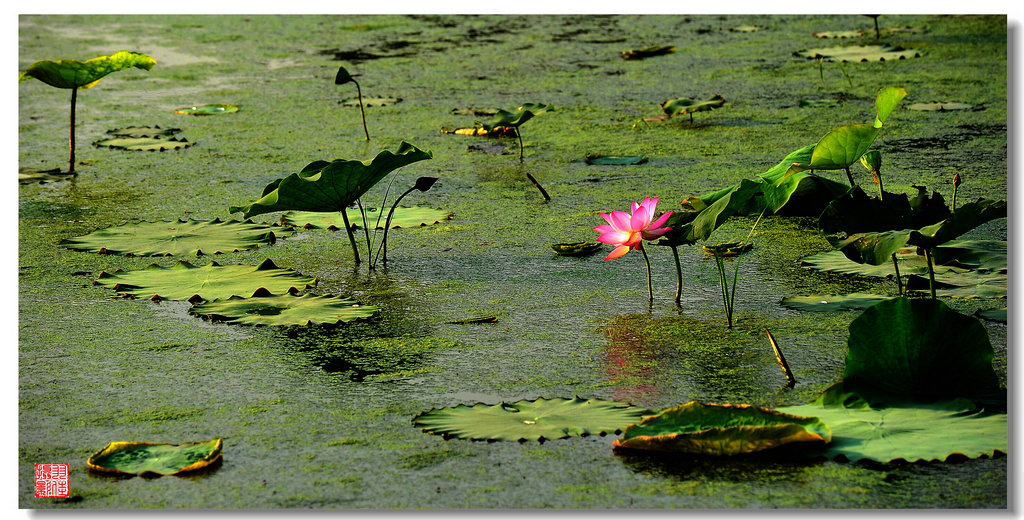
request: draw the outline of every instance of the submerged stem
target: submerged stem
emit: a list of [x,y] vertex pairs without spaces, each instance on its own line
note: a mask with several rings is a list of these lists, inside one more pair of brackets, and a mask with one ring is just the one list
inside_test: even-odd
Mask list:
[[344,225],[353,251],[354,263],[358,266],[360,260],[357,246],[352,229],[352,227],[347,216],[347,212],[344,207],[341,211],[342,216]]
[[647,271],[647,280],[649,292],[649,300],[653,302],[653,291],[651,274],[651,270],[648,256],[642,242],[637,246],[643,255]]

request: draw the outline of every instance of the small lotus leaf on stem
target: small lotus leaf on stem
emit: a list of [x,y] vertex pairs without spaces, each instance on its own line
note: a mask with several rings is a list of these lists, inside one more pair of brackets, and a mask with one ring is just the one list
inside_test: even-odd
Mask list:
[[344,67],[339,67],[335,80],[335,84],[339,85],[351,82],[357,87],[357,97],[359,104],[366,142],[370,140],[366,124],[364,108],[362,102],[361,90],[359,84],[355,81],[354,76],[349,73]]

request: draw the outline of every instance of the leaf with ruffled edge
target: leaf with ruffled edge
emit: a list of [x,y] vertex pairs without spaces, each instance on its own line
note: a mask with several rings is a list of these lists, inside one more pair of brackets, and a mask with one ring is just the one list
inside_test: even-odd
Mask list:
[[[446,210],[417,206],[396,208],[391,223],[391,229],[421,227],[436,224],[452,218],[453,213]],[[289,211],[282,214],[281,218],[284,223],[308,229],[315,228],[325,228],[331,230],[339,230],[344,228],[344,221],[339,212],[335,213],[329,212]],[[382,230],[386,221],[387,214],[381,215],[379,208],[371,207],[366,209],[368,223],[374,229]],[[362,215],[358,208],[347,208],[348,218],[354,229],[362,228]]]
[[232,324],[285,326],[332,325],[372,316],[379,310],[376,306],[359,304],[352,300],[334,296],[320,296],[311,294],[297,295],[297,291],[293,289],[283,295],[275,295],[261,288],[247,298],[236,296],[199,303],[190,307],[189,312],[210,320]]
[[148,298],[154,300],[185,300],[195,303],[199,301],[253,294],[258,289],[263,288],[273,293],[283,293],[293,289],[303,290],[311,287],[317,283],[317,279],[304,276],[292,270],[279,268],[268,258],[260,266],[242,265],[221,265],[214,262],[202,267],[196,267],[186,261],[180,261],[168,269],[155,263],[141,270],[128,271],[118,270],[112,273],[101,272],[94,284],[110,288],[121,295],[133,298]]
[[76,88],[87,89],[92,87],[108,74],[133,67],[149,71],[156,64],[156,60],[147,55],[131,51],[120,51],[108,56],[101,56],[82,62],[75,60],[60,60],[56,61],[44,60],[33,63],[19,75],[19,81],[35,78],[53,87],[68,89]]
[[148,476],[175,475],[206,468],[222,458],[223,442],[221,437],[207,441],[188,442],[177,445],[162,443],[134,442],[112,442],[88,458],[87,465],[91,470],[113,474]]
[[209,221],[180,219],[172,222],[137,222],[101,229],[82,236],[62,240],[59,245],[73,250],[130,256],[170,256],[216,254],[249,250],[263,245],[274,244],[277,238],[291,235],[294,231],[289,228],[254,223],[250,221],[223,221],[216,219]]

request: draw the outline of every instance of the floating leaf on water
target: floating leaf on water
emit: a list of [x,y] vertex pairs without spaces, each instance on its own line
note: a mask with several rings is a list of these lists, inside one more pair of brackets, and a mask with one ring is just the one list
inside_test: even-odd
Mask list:
[[69,249],[107,254],[119,254],[129,256],[161,256],[218,254],[252,249],[263,245],[275,243],[277,238],[293,234],[292,229],[234,220],[224,221],[217,219],[206,221],[189,219],[166,222],[137,222],[101,229],[82,236],[61,240],[60,245]]
[[766,450],[794,442],[807,442],[828,443],[832,436],[830,428],[817,417],[800,416],[762,408],[747,404],[716,404],[691,401],[685,404],[670,408],[626,428],[621,437],[613,442],[613,447],[723,456],[729,456]]
[[975,106],[970,104],[957,102],[933,102],[929,103],[917,103],[907,106],[907,109],[919,111],[951,111],[978,110]]
[[733,27],[729,28],[730,33],[731,32],[746,33],[750,33],[758,31],[759,29],[758,27],[750,25],[743,25],[741,26]]
[[589,165],[636,165],[646,163],[648,160],[646,156],[611,156],[598,153],[588,153],[583,160]]
[[839,103],[835,100],[799,100],[798,106],[804,108],[833,108],[839,106]]
[[864,309],[878,303],[892,298],[893,297],[859,292],[846,295],[818,295],[786,297],[781,300],[781,305],[797,310],[815,312],[838,312]]
[[[449,211],[425,207],[415,206],[411,207],[397,207],[391,221],[391,229],[421,227],[452,219],[453,213]],[[281,215],[281,221],[285,224],[307,228],[323,228],[331,230],[340,230],[344,228],[344,221],[339,212],[288,211]],[[380,215],[379,207],[365,208],[367,216],[367,222],[375,229],[383,230],[387,214]],[[347,208],[349,222],[355,230],[362,227],[362,214],[358,208]]]
[[575,436],[616,433],[651,413],[649,410],[624,403],[594,399],[587,400],[577,397],[573,399],[557,398],[547,399],[542,397],[532,401],[523,400],[513,403],[501,403],[493,405],[478,403],[472,406],[460,405],[453,408],[434,409],[417,415],[413,420],[413,425],[419,427],[424,431],[450,438],[495,441],[518,441],[559,439]]
[[664,113],[670,117],[685,114],[692,114],[696,112],[707,111],[713,110],[722,107],[726,102],[725,98],[720,95],[714,95],[703,101],[698,101],[686,98],[679,98],[666,101],[661,104]]
[[621,51],[622,59],[631,60],[635,60],[672,53],[675,51],[675,47],[671,45],[665,45],[659,46],[655,45],[639,49]]
[[704,245],[702,248],[706,254],[714,256],[716,255],[726,257],[737,256],[752,249],[754,243],[739,242],[733,242],[714,245]]
[[209,467],[222,458],[223,444],[221,437],[207,441],[188,442],[177,445],[162,443],[134,442],[112,442],[88,458],[87,465],[92,470],[108,473],[145,476],[176,475]]
[[566,256],[585,256],[593,254],[600,250],[603,246],[600,242],[595,242],[583,241],[585,242],[563,243],[557,243],[551,244],[552,249],[559,255]]
[[867,32],[862,30],[846,30],[844,31],[830,31],[812,32],[810,36],[817,38],[828,39],[839,38],[843,39],[848,38],[858,38],[867,34]]
[[19,167],[19,184],[46,183],[67,180],[75,177],[75,173],[62,172],[59,168],[41,170],[25,167]]
[[147,126],[128,127],[117,129],[112,129],[105,132],[109,135],[117,137],[142,138],[148,137],[153,138],[169,137],[181,133],[181,129],[177,128],[163,128],[157,125],[151,127]]
[[352,300],[334,296],[321,296],[310,294],[299,296],[293,287],[285,294],[275,295],[264,289],[258,289],[249,297],[232,296],[226,299],[217,299],[196,304],[189,309],[190,313],[215,321],[231,324],[285,326],[332,325],[372,316],[379,310],[376,306],[359,304]]
[[863,46],[844,46],[825,48],[808,49],[795,52],[794,56],[810,59],[821,59],[825,61],[853,62],[882,61],[921,57],[920,51],[912,49],[906,49],[897,46],[879,45],[865,45]]
[[885,463],[901,460],[910,462],[938,460],[942,461],[957,455],[973,458],[1007,453],[1007,414],[989,412],[962,398],[924,403],[905,402],[889,405],[870,404],[855,392],[849,391],[842,382],[832,386],[815,401],[806,405],[778,407],[777,411],[791,414],[815,416],[827,424],[832,432],[832,441],[819,449],[809,451],[809,455],[843,458],[852,461],[867,459]]
[[244,265],[221,265],[213,262],[201,268],[181,260],[168,269],[154,263],[145,269],[130,271],[118,270],[112,273],[101,272],[94,284],[111,288],[118,294],[133,298],[146,298],[154,300],[174,300],[196,302],[200,300],[226,299],[232,296],[251,295],[261,288],[273,293],[285,293],[292,289],[305,290],[316,284],[317,280],[302,275],[292,270],[279,268],[269,258],[258,266]]
[[975,315],[986,320],[1007,323],[1007,309],[1005,306],[1004,308],[983,310],[976,311]]
[[445,134],[465,135],[474,136],[503,137],[515,137],[516,133],[515,128],[507,126],[499,126],[488,130],[481,127],[465,128],[442,127],[440,131]]
[[216,115],[239,112],[239,108],[237,105],[227,104],[207,104],[175,109],[174,113],[182,115],[190,115],[199,116]]
[[133,151],[162,151],[183,149],[193,146],[195,142],[190,142],[186,139],[150,137],[114,137],[114,138],[98,140],[92,144],[97,147],[104,147],[113,149]]
[[[385,106],[397,104],[402,101],[402,98],[386,97],[362,97],[362,105],[367,107],[378,106]],[[343,106],[348,106],[352,107],[359,106],[359,98],[348,98],[340,101],[339,103]]]
[[499,322],[497,316],[491,315],[485,316],[456,320],[448,321],[447,324],[474,324],[495,323]]

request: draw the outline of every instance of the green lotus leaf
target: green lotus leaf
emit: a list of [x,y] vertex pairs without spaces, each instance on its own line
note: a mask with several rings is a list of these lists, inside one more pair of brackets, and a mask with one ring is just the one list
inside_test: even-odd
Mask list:
[[551,244],[552,249],[559,255],[564,256],[585,256],[593,254],[600,250],[603,246],[603,243],[595,242],[583,241],[585,242],[565,243],[557,243]]
[[782,299],[781,304],[794,310],[817,312],[839,312],[864,309],[882,301],[888,300],[893,297],[858,292],[845,295],[818,295],[786,297]]
[[732,242],[713,245],[703,245],[702,250],[709,256],[735,257],[752,249],[754,244],[740,241]]
[[681,98],[669,100],[661,104],[664,113],[670,117],[683,114],[690,114],[703,111],[710,111],[722,107],[726,102],[725,98],[720,95],[714,95],[703,101],[698,101],[685,98]]
[[691,401],[685,404],[670,408],[627,427],[620,438],[613,442],[614,447],[724,456],[736,455],[766,450],[794,442],[828,442],[833,435],[827,426],[817,417],[807,417],[789,414],[745,404],[716,404]]
[[97,147],[105,147],[113,149],[136,151],[161,151],[174,150],[186,148],[194,145],[194,142],[190,142],[186,139],[147,137],[114,137],[114,138],[99,140],[92,144]]
[[759,29],[758,27],[750,25],[743,25],[741,26],[733,27],[729,28],[730,33],[731,32],[746,33],[750,33],[758,31]]
[[924,403],[905,402],[887,405],[871,405],[859,395],[846,389],[842,382],[832,386],[815,401],[805,405],[780,407],[775,410],[785,413],[815,416],[827,424],[832,432],[832,441],[825,446],[808,451],[809,455],[843,458],[852,461],[866,459],[886,463],[899,460],[911,462],[941,460],[957,455],[973,458],[1007,453],[1007,414],[989,412],[967,399],[961,398]]
[[221,437],[207,441],[188,442],[177,445],[162,443],[134,442],[112,442],[88,458],[87,465],[92,470],[109,473],[145,476],[176,475],[209,467],[222,458],[223,444]]
[[952,310],[940,300],[926,299],[910,299],[903,297],[885,301],[868,308],[851,323],[843,380],[848,390],[876,392],[908,399],[923,400],[985,395],[999,390],[999,381],[991,365],[994,354],[985,328],[977,319]]
[[[386,106],[396,104],[402,101],[402,98],[384,97],[362,97],[361,99],[362,105],[367,107],[376,106]],[[348,98],[340,101],[340,105],[352,107],[359,106],[360,100],[359,98]]]
[[536,116],[554,110],[554,106],[549,104],[531,103],[525,103],[519,107],[513,112],[501,109],[497,111],[495,115],[490,121],[480,124],[484,131],[489,133],[494,131],[495,128],[502,127],[510,127],[517,128],[524,123]]
[[[935,289],[937,297],[970,299],[989,298],[1007,298],[1007,273],[971,271],[960,273],[953,271],[935,273]],[[915,274],[906,277],[905,287],[910,291],[930,292],[930,281],[926,275]]]
[[180,133],[182,129],[174,128],[163,128],[156,125],[151,127],[146,126],[130,127],[107,130],[107,134],[118,137],[125,137],[138,138],[147,137],[151,138],[170,137]]
[[62,181],[74,178],[75,173],[62,172],[59,168],[49,169],[40,169],[25,167],[19,167],[18,177],[19,184],[44,183]]
[[665,45],[661,46],[651,46],[640,49],[621,51],[622,59],[631,60],[643,59],[649,57],[663,55],[672,53],[675,51],[675,47],[671,45]]
[[646,163],[648,160],[646,156],[612,156],[596,153],[598,154],[587,154],[584,159],[585,163],[589,165],[636,165]]
[[200,105],[174,109],[174,114],[199,116],[218,115],[230,113],[234,113],[239,111],[239,107],[231,104],[207,104],[203,105]]
[[495,441],[510,441],[545,440],[597,434],[617,433],[629,425],[637,422],[645,415],[650,414],[649,410],[618,402],[593,399],[587,400],[577,397],[573,399],[557,398],[547,399],[542,397],[532,401],[523,400],[513,403],[501,403],[493,405],[478,403],[472,406],[460,405],[453,408],[434,409],[417,415],[412,423],[426,432],[437,434],[449,438]]
[[847,192],[831,201],[820,214],[818,222],[819,230],[825,234],[869,232],[877,232],[920,227],[937,222],[950,216],[950,211],[941,195],[937,191],[929,195],[923,186],[915,186],[919,193],[911,200],[906,194],[885,192],[882,200],[868,196],[859,186],[855,186]]
[[1007,307],[977,311],[975,315],[981,318],[991,321],[999,321],[997,322],[1007,323]]
[[[850,259],[841,251],[832,250],[804,257],[800,261],[801,265],[817,271],[843,275],[853,275],[884,278],[894,275],[893,266],[890,259],[877,265],[866,262],[859,263]],[[896,251],[901,275],[918,274],[927,274],[927,263],[925,257],[916,253],[916,248],[910,247],[904,247]]]
[[862,46],[840,46],[828,48],[822,48],[808,49],[794,52],[795,56],[811,59],[821,59],[825,61],[854,62],[898,60],[909,58],[920,57],[920,52],[913,49],[905,49],[899,46],[879,45],[864,45]]
[[907,106],[907,109],[918,111],[952,111],[975,110],[975,106],[970,104],[957,102],[934,102],[930,103],[917,103]]
[[[419,227],[435,224],[451,219],[453,214],[449,211],[425,207],[396,207],[391,223],[391,229]],[[284,223],[307,228],[324,228],[332,230],[344,229],[344,222],[339,212],[290,211],[282,214],[281,218]],[[379,208],[366,208],[368,223],[376,229],[383,229],[387,214],[380,215]],[[356,229],[362,228],[362,215],[358,208],[347,208],[349,223]]]
[[445,323],[452,324],[475,324],[496,323],[499,321],[497,316],[493,315],[488,315],[486,316],[482,316],[464,319],[452,320]]
[[102,254],[120,254],[128,256],[168,256],[216,254],[253,249],[262,245],[275,243],[278,237],[291,235],[293,231],[287,228],[233,220],[223,221],[216,219],[210,221],[178,220],[169,222],[137,222],[101,229],[82,236],[62,240],[59,245],[75,250],[95,252]]
[[133,67],[149,71],[157,62],[148,55],[130,51],[120,51],[108,56],[101,56],[82,62],[76,60],[38,61],[32,64],[19,75],[19,82],[33,77],[53,87],[69,89],[78,88],[86,89],[92,87],[108,74]]
[[281,269],[268,259],[258,266],[244,265],[220,265],[214,262],[202,267],[196,267],[186,261],[180,261],[168,268],[153,264],[141,270],[127,271],[119,270],[112,273],[101,272],[94,284],[110,288],[120,295],[133,298],[146,298],[154,300],[185,300],[195,303],[201,300],[225,299],[234,296],[251,295],[261,288],[273,293],[283,293],[293,289],[306,290],[317,283],[317,279],[304,276],[292,270]]
[[380,152],[369,164],[354,160],[314,161],[298,172],[270,183],[264,190],[260,199],[246,206],[228,208],[231,213],[242,211],[245,218],[264,213],[292,210],[326,212],[340,212],[352,204],[364,193],[395,169],[419,161],[432,158],[432,152],[421,150],[403,141],[399,146],[396,153],[386,150]]
[[379,310],[376,306],[359,304],[355,301],[334,296],[320,296],[309,294],[298,296],[295,290],[279,295],[274,295],[264,289],[259,289],[250,297],[233,296],[226,299],[217,299],[196,304],[189,309],[190,313],[212,320],[231,324],[287,326],[304,326],[314,324],[324,324],[333,325],[371,316]]

